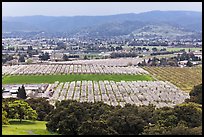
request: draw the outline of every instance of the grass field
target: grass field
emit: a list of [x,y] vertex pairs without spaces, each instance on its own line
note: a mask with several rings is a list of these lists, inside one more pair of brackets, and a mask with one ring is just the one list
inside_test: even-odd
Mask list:
[[46,122],[44,121],[37,121],[23,120],[21,124],[19,121],[19,120],[12,119],[10,120],[9,121],[10,125],[2,125],[2,135],[54,135],[54,134],[49,132],[49,131],[46,130],[46,124],[45,126]]
[[161,80],[168,81],[172,83],[181,89],[188,92],[191,91],[194,86],[199,84],[202,83],[202,67],[183,68],[176,67],[144,67],[145,71],[146,70],[155,77],[159,80]]
[[96,81],[104,80],[121,81],[121,80],[128,81],[136,81],[140,80],[141,81],[148,81],[155,80],[149,75],[125,75],[120,74],[120,75],[115,74],[111,75],[105,74],[70,74],[68,75],[15,75],[5,76],[2,81],[2,84],[22,84],[39,83],[53,83],[56,81],[62,82],[75,81],[89,80]]

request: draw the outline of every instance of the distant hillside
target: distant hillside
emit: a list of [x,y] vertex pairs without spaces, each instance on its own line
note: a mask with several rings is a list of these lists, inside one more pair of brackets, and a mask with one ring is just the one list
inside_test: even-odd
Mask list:
[[135,30],[140,29],[146,25],[155,24],[153,25],[167,24],[163,26],[175,27],[179,29],[184,29],[190,32],[202,32],[202,12],[182,11],[151,11],[137,14],[132,13],[128,14],[122,14],[106,16],[85,16],[63,17],[41,16],[34,16],[12,17],[3,17],[2,28],[3,32],[26,31],[34,31],[57,32],[63,32],[75,34],[96,35],[102,36],[104,35],[108,36],[127,35],[137,31]]

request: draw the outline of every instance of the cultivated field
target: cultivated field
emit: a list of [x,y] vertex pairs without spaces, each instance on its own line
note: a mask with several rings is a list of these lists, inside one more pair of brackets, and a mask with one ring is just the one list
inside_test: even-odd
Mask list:
[[57,64],[62,64],[60,63],[69,64],[85,64],[83,65],[88,64],[96,65],[115,66],[128,66],[129,64],[136,65],[140,62],[144,61],[143,60],[142,58],[137,58],[137,57],[135,58],[123,58],[107,59],[98,59],[84,60],[80,60],[68,61],[56,62],[52,62],[50,63]]
[[168,82],[160,81],[129,81],[127,82],[123,81],[119,82],[109,81],[82,81],[62,82],[58,82],[58,81],[54,83],[49,85],[43,96],[50,98],[51,103],[53,103],[57,100],[76,100],[82,102],[88,101],[89,102],[93,102],[102,101],[107,104],[116,106],[117,105],[123,106],[127,103],[131,104],[142,105],[154,104],[157,107],[162,107],[167,106],[171,107],[177,104],[182,103],[185,99],[189,97],[188,93],[182,91],[172,84]]
[[194,67],[188,68],[170,67],[144,67],[145,71],[146,70],[155,77],[159,80],[161,80],[168,81],[172,83],[178,87],[182,90],[187,91],[187,92],[191,91],[194,86],[199,84],[202,83],[202,67]]
[[68,74],[66,75],[14,75],[4,76],[2,80],[2,84],[22,84],[43,83],[53,83],[56,81],[63,82],[74,81],[91,80],[98,81],[103,80],[122,81],[120,80],[129,81],[136,81],[141,80],[141,81],[145,80],[146,81],[150,81],[155,80],[149,75],[133,75],[119,74],[121,75],[113,74],[112,75],[106,74]]
[[53,65],[35,65],[3,66],[3,72],[4,76],[2,80],[2,84],[21,84],[44,83],[49,83],[48,87],[42,96],[48,97],[52,104],[53,103],[58,100],[68,100],[66,99],[76,100],[82,102],[86,101],[91,102],[103,101],[105,103],[116,106],[117,105],[123,106],[127,103],[139,105],[144,105],[153,104],[157,107],[162,107],[167,106],[172,107],[177,104],[184,102],[185,99],[189,97],[188,93],[181,90],[190,91],[193,87],[193,86],[202,83],[202,67],[192,68],[164,67],[146,67],[142,68],[133,66],[125,67],[108,66],[94,65],[64,65],[57,64]]
[[2,66],[2,74],[5,75],[30,75],[35,74],[33,75],[50,74],[92,74],[134,74],[148,74],[148,72],[143,69],[139,67],[132,66],[124,67],[107,66],[95,65],[40,65],[34,64],[36,65],[20,65],[6,66]]

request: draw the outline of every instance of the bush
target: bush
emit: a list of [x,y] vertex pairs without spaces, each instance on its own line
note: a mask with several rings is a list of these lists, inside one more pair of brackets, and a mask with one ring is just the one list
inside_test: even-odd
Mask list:
[[8,125],[9,123],[7,116],[7,112],[3,110],[3,107],[2,109],[2,125]]

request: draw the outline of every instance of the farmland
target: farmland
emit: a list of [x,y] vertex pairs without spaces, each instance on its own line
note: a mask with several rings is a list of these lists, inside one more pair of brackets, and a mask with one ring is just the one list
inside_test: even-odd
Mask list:
[[5,75],[41,75],[48,74],[46,75],[59,74],[148,74],[148,72],[143,69],[142,68],[133,66],[125,67],[108,66],[104,65],[14,65],[12,66],[3,66],[2,69],[2,74]]
[[90,80],[98,81],[101,80],[105,80],[122,81],[120,80],[129,81],[133,81],[144,80],[148,81],[151,80],[155,80],[149,75],[127,75],[123,74],[119,75],[115,74],[110,75],[106,74],[69,74],[65,75],[23,75],[5,76],[2,81],[2,84],[22,84],[39,83],[54,83],[55,81],[64,82],[73,81]]
[[76,100],[82,102],[96,102],[101,101],[109,105],[118,106],[116,105],[124,106],[126,103],[138,105],[144,105],[153,104],[157,107],[162,107],[167,106],[171,107],[177,104],[181,103],[187,98],[189,98],[189,95],[187,93],[183,92],[171,83],[162,81],[126,81],[128,82],[123,81],[119,82],[109,81],[80,81],[64,82],[60,82],[56,81],[55,83],[49,85],[43,96],[50,98],[50,101],[54,103],[57,100]]
[[144,80],[148,81],[150,80],[154,80],[151,76],[147,75],[150,74],[145,70],[139,67],[130,66],[128,67],[103,66],[95,65],[15,65],[13,66],[3,66],[2,70],[3,68],[2,74],[4,75],[3,80],[3,84],[19,84],[40,83],[54,83],[55,81],[64,82],[75,81],[90,80],[97,81],[101,80],[105,80],[122,81],[120,80],[129,81],[133,81]]
[[90,65],[94,65],[109,66],[128,66],[129,63],[133,64],[131,65],[136,65],[140,62],[144,60],[142,58],[132,57],[127,57],[125,58],[113,58],[103,59],[99,59],[83,60],[76,60],[70,61],[54,62],[54,61],[50,63],[54,64],[58,64],[62,63],[67,64],[77,64]]
[[183,68],[174,67],[144,67],[145,71],[146,70],[156,78],[159,80],[161,80],[168,81],[172,83],[178,87],[182,90],[189,92],[194,86],[199,84],[202,83],[202,67]]
[[[146,105],[153,104],[157,107],[162,107],[167,106],[172,107],[177,104],[182,103],[185,99],[189,97],[188,93],[184,92],[171,83],[167,81],[122,81],[102,80],[98,81],[90,80],[84,80],[80,81],[72,81],[62,82],[56,81],[52,83],[48,84],[44,84],[46,88],[43,93],[39,93],[38,97],[43,97],[48,98],[51,104],[53,104],[57,101],[68,100],[75,100],[81,102],[91,102],[93,103],[101,101],[109,105],[117,106],[118,105],[123,106],[128,103],[138,105],[136,106],[142,105]],[[9,87],[7,86],[13,87],[20,86],[15,83],[14,85],[8,84],[10,85],[3,85],[3,87]],[[35,86],[35,84],[24,84],[25,87],[30,87]]]
[[76,100],[82,102],[96,102],[101,101],[107,104],[115,106],[119,105],[123,106],[128,103],[138,105],[144,105],[153,104],[158,107],[162,107],[167,106],[172,107],[177,104],[182,103],[185,99],[189,97],[188,93],[181,91],[190,91],[194,85],[198,84],[202,82],[202,72],[201,67],[191,68],[165,67],[144,67],[144,68],[132,66],[125,67],[123,66],[118,67],[114,66],[98,65],[85,65],[81,64],[75,65],[65,64],[67,65],[54,64],[56,65],[29,65],[3,66],[3,73],[4,75],[2,83],[5,84],[22,84],[47,83],[48,87],[42,96],[49,98],[49,101],[54,104],[58,100]]

